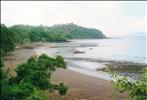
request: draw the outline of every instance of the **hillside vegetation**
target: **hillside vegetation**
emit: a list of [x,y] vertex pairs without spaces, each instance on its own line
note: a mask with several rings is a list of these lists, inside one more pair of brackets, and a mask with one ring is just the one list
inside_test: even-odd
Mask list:
[[1,52],[6,53],[10,51],[14,50],[15,46],[20,45],[21,45],[32,42],[41,42],[39,41],[47,42],[45,41],[52,42],[65,42],[69,40],[67,39],[93,39],[91,38],[99,39],[103,39],[107,37],[101,32],[102,31],[96,29],[86,28],[76,25],[72,23],[68,24],[56,25],[50,27],[39,25],[41,26],[37,26],[21,25],[14,25],[10,27],[5,26],[7,25],[1,24]]
[[106,37],[100,30],[89,28],[82,27],[74,24],[72,23],[69,24],[55,25],[50,28],[50,31],[53,32],[60,34],[62,34],[65,38],[70,39],[88,39],[93,38],[98,39],[102,39],[106,38]]

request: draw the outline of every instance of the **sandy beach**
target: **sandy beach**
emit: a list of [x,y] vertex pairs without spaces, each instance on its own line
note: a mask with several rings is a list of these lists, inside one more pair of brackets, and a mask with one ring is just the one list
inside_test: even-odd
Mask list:
[[[61,98],[64,98],[62,99],[60,100],[121,100],[125,99],[126,95],[127,94],[119,94],[113,95],[112,92],[111,84],[110,82],[105,80],[92,77],[75,72],[67,69],[68,70],[57,70],[52,76],[52,80],[56,83],[62,82],[66,83],[69,88],[67,96]],[[60,98],[59,96],[58,99]]]
[[[53,73],[52,77],[52,81],[56,83],[63,82],[68,85],[68,92],[66,96],[59,96],[56,92],[54,93],[46,93],[48,100],[122,100],[126,98],[127,96],[127,94],[117,94],[113,95],[111,90],[111,83],[108,81],[101,79],[92,77],[82,74],[73,71],[68,69],[64,70],[59,69],[54,73]],[[14,70],[16,65],[24,62],[31,56],[36,55],[33,50],[34,48],[45,44],[38,44],[34,43],[30,45],[28,49],[28,47],[19,48],[15,50],[16,51],[10,53],[6,56],[4,60],[5,60],[5,65],[4,69],[6,70],[8,67],[12,75],[15,76],[15,74]]]

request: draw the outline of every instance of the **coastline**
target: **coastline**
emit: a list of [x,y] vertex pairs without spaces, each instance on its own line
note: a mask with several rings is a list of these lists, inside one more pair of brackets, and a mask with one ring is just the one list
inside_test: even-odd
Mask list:
[[[62,96],[62,97],[55,93],[49,93],[47,94],[48,98],[48,100],[85,100],[122,100],[127,97],[127,94],[120,94],[112,95],[111,92],[111,83],[108,81],[98,78],[91,77],[77,72],[75,72],[69,69],[63,70],[60,69],[53,73],[52,78],[53,82],[57,83],[62,82],[64,82],[69,88],[68,92],[66,96]],[[9,67],[10,73],[13,77],[14,76],[16,75],[15,71],[16,65],[20,64],[24,62],[31,56],[32,56],[36,55],[34,51],[33,51],[36,47],[45,45],[47,43],[34,43],[29,45],[29,49],[28,46],[17,49],[13,52],[11,52],[4,58],[5,64],[4,70],[5,69],[6,71]]]

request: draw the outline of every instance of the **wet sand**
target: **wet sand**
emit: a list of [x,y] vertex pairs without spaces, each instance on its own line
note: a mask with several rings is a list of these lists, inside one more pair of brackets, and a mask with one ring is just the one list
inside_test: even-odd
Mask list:
[[[56,93],[44,93],[47,95],[48,99],[49,100],[122,100],[126,98],[127,96],[127,94],[120,94],[112,95],[111,87],[111,83],[108,81],[101,79],[92,77],[82,74],[72,71],[68,69],[64,70],[59,69],[54,73],[53,73],[52,77],[52,81],[55,83],[64,82],[68,87],[68,92],[66,96],[60,96]],[[43,45],[45,45],[44,43],[42,44],[36,44],[35,43],[31,44],[31,47],[27,48],[23,47],[23,48],[16,49],[15,51],[8,54],[5,58],[5,65],[4,69],[6,70],[8,68],[10,69],[11,75],[15,76],[15,72],[14,71],[16,65],[24,62],[31,56],[36,55],[34,51],[32,50],[36,47]]]

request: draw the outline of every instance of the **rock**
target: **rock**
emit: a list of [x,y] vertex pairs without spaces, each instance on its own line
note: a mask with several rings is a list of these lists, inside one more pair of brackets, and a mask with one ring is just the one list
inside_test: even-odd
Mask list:
[[78,53],[86,53],[83,51],[73,51],[73,53],[77,54]]

